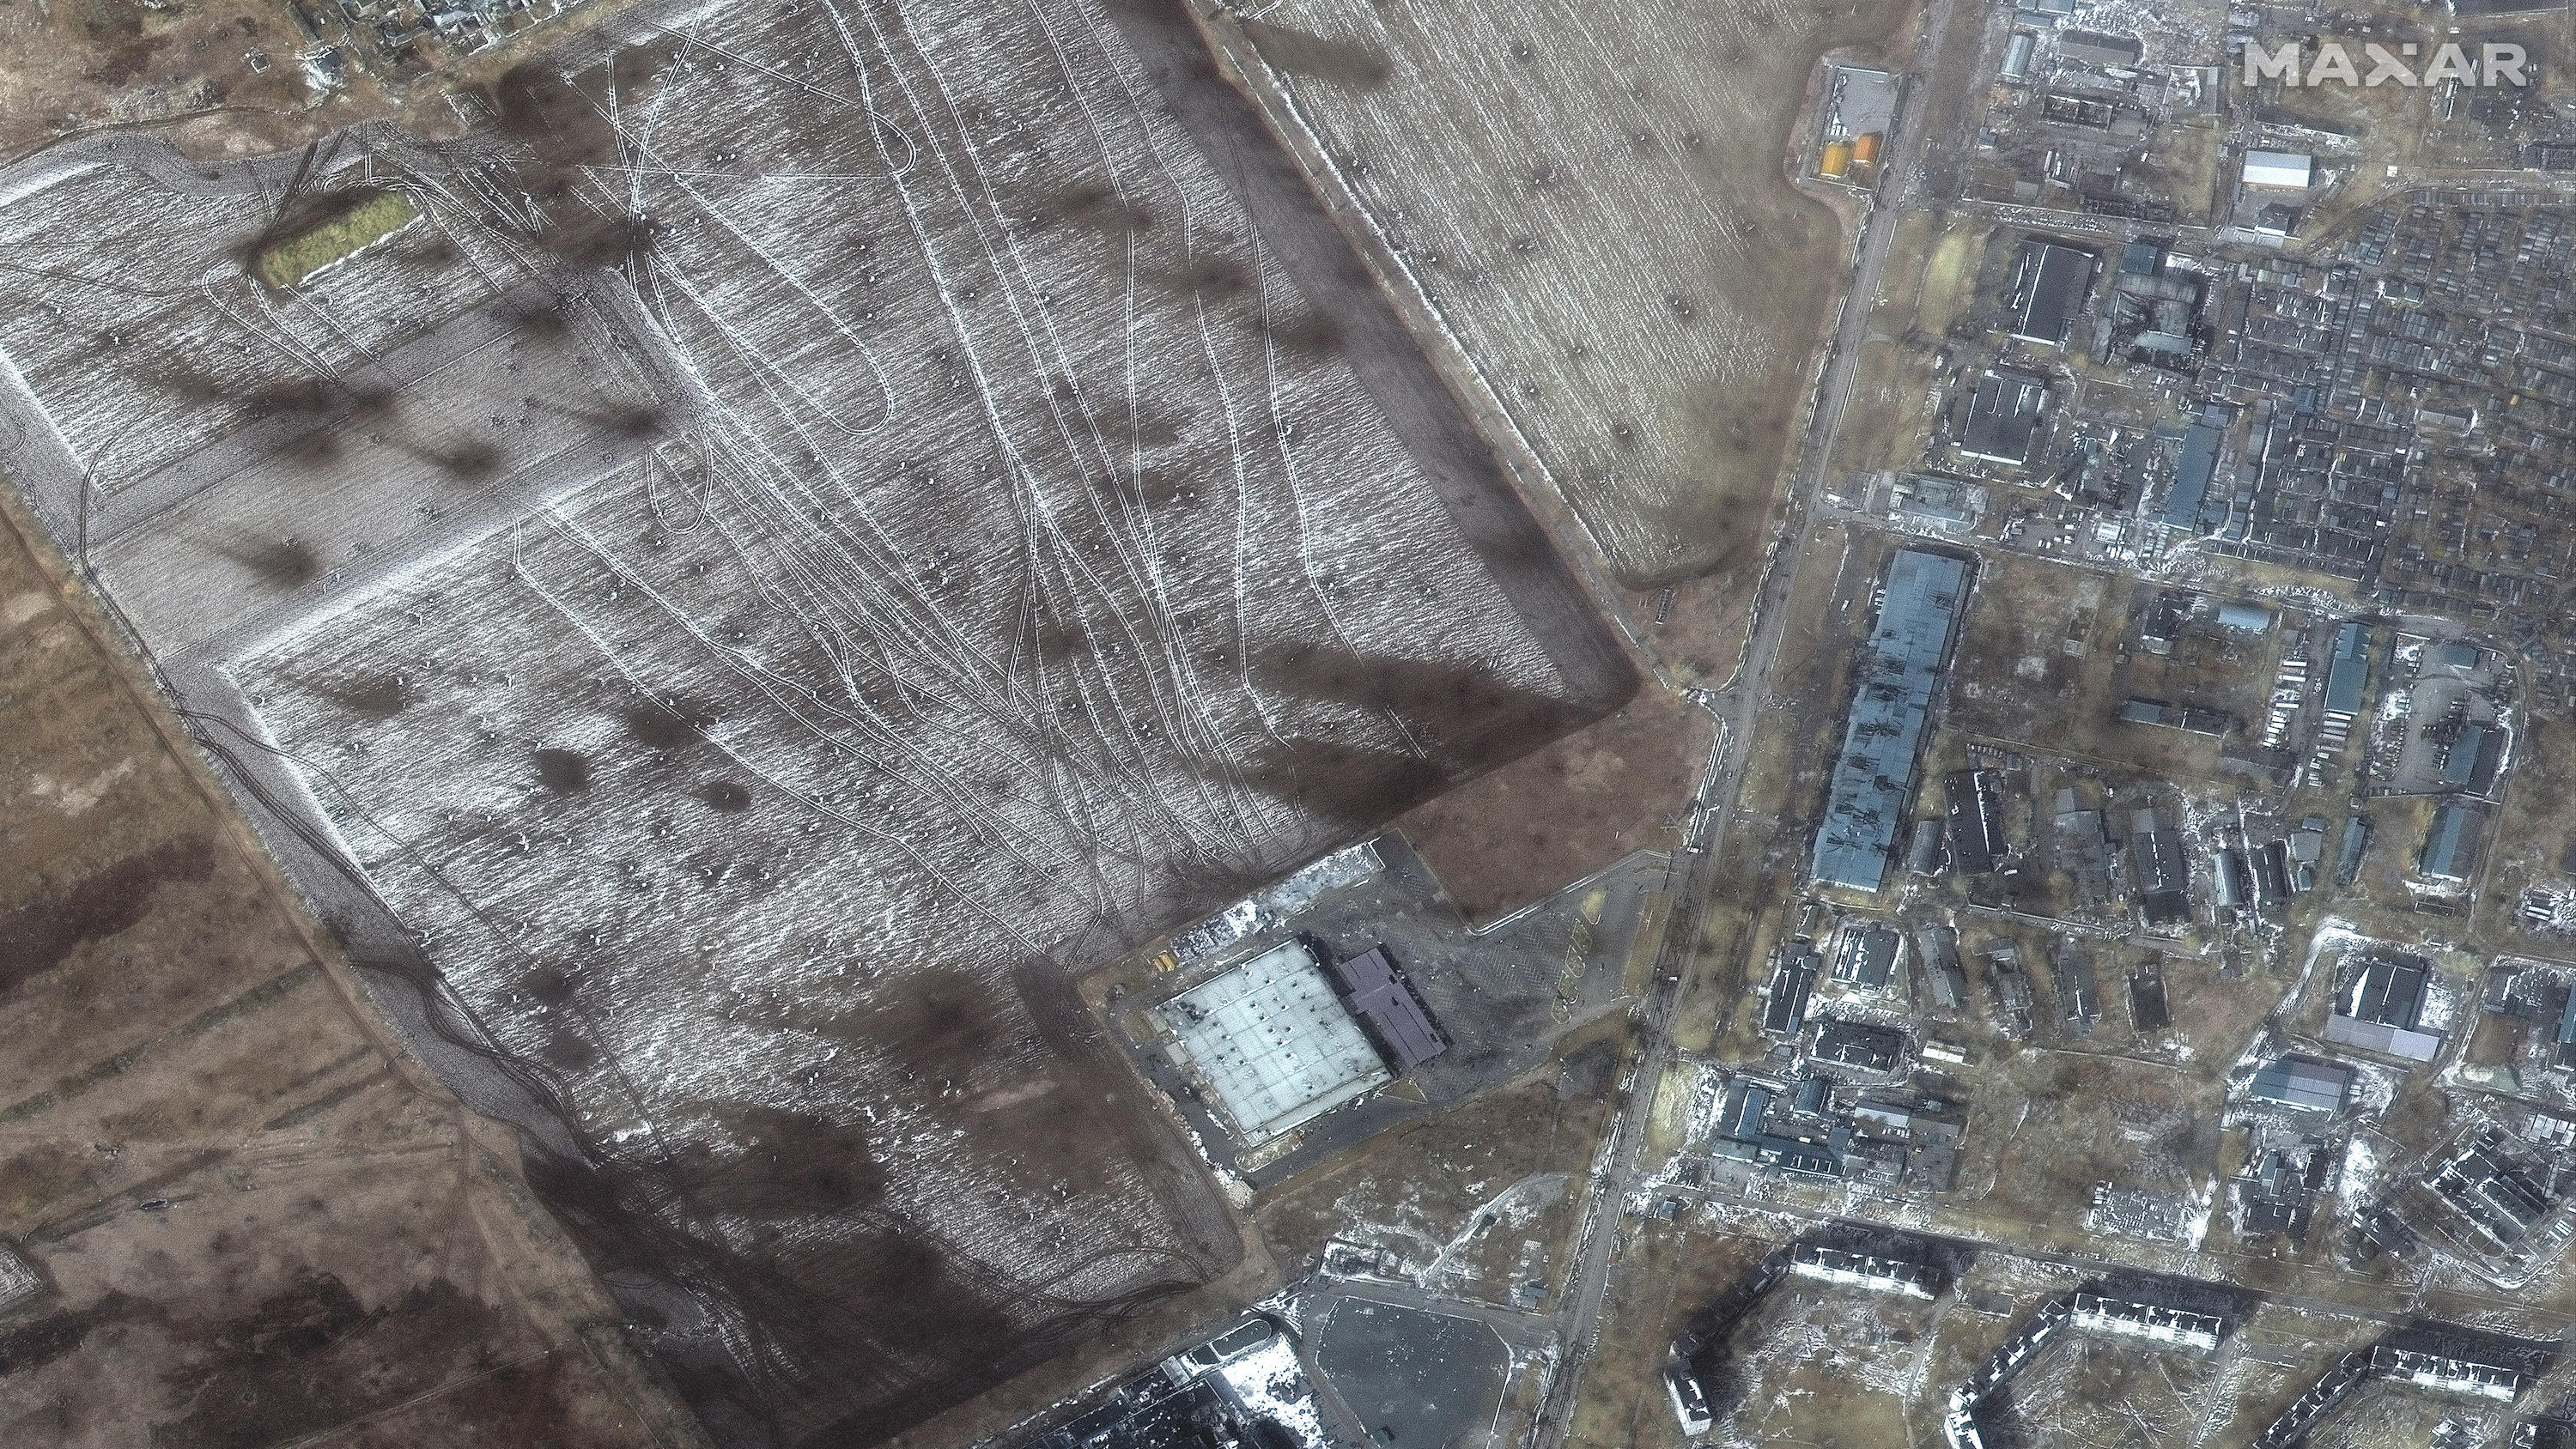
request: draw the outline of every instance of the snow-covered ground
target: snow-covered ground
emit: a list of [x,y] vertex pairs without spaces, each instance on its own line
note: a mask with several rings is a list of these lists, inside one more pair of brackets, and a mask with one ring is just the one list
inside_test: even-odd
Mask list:
[[[637,337],[694,394],[681,422],[629,460],[566,459],[551,502],[492,533],[395,569],[374,592],[264,639],[233,672],[377,894],[416,936],[506,1063],[556,1096],[651,1242],[686,1257],[709,1319],[670,1332],[729,1344],[784,1396],[917,1405],[975,1386],[1019,1344],[1060,1343],[1094,1306],[1209,1276],[1233,1249],[1222,1206],[1113,1073],[1067,981],[1072,970],[1282,874],[1422,795],[1587,717],[1570,681],[1607,643],[1524,618],[1501,573],[1555,565],[1487,555],[1504,499],[1425,472],[1097,8],[1083,0],[994,5],[672,6],[625,16],[567,61],[565,125],[599,146],[549,163],[544,119],[454,153],[326,151],[316,174],[402,187],[430,219],[301,295],[264,293],[240,271],[275,189],[186,198],[136,169],[101,164],[0,203],[0,255],[24,304],[0,311],[0,350],[102,497],[284,406],[470,305],[559,266],[537,212],[604,219]],[[495,429],[527,409],[593,406],[556,391],[495,400]],[[327,457],[309,482],[317,522],[338,502]],[[285,539],[204,538],[206,549],[262,549]],[[396,390],[382,432],[411,426]]]

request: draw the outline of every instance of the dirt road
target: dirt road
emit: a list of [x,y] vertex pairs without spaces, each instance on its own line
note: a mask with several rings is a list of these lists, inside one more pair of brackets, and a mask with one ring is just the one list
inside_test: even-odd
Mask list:
[[[1636,1186],[1654,1078],[1668,1059],[1686,952],[1691,951],[1717,862],[1722,859],[1759,712],[1788,626],[1787,607],[1798,566],[1822,514],[1809,506],[1821,494],[1858,365],[1880,279],[1907,196],[1902,192],[1872,208],[1863,225],[1852,279],[1840,307],[1814,412],[1809,418],[1788,512],[1762,576],[1745,653],[1734,680],[1703,700],[1721,719],[1723,759],[1701,804],[1714,813],[1703,851],[1679,856],[1672,922],[1647,1000],[1634,1086],[1612,1132],[1589,1203],[1559,1321],[1568,1356],[1551,1387],[1532,1441],[1537,1449],[1555,1449],[1567,1441],[1590,1353],[1597,1343],[1624,1203]],[[1932,89],[1932,63],[1964,7],[1960,0],[1935,0],[1908,68],[1910,93],[1891,142],[1886,173],[1902,188],[1913,185],[1939,120],[1924,101]]]

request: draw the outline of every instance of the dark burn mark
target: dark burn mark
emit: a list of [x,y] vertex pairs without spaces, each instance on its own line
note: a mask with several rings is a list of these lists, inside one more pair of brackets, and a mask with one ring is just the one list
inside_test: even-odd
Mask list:
[[385,438],[386,444],[459,482],[472,483],[487,480],[502,472],[505,456],[501,449],[487,440],[468,437],[434,448]]
[[0,1382],[44,1367],[78,1350],[92,1332],[144,1315],[149,1309],[142,1301],[113,1292],[97,1304],[83,1310],[55,1313],[0,1333]]
[[539,780],[547,789],[559,793],[575,793],[588,789],[591,778],[590,767],[586,757],[579,752],[560,748],[542,748],[534,753],[534,763]]
[[1140,275],[1144,280],[1180,293],[1210,300],[1226,300],[1245,294],[1252,285],[1251,275],[1239,259],[1221,254],[1199,253],[1183,258],[1177,264],[1160,265],[1149,263],[1140,267]]
[[710,807],[721,812],[736,813],[748,810],[752,802],[750,794],[743,786],[728,780],[710,781],[699,790],[699,798]]
[[1112,235],[1132,235],[1150,230],[1157,220],[1150,210],[1128,202],[1106,183],[1088,182],[1061,189],[1039,199],[1022,230],[1036,233],[1058,223],[1080,230]]
[[902,998],[877,1007],[841,1015],[819,1023],[818,1031],[834,1039],[872,1045],[889,1053],[907,1074],[937,1082],[958,1082],[983,1065],[1008,1040],[993,985],[975,973],[938,967],[905,980]]
[[545,1063],[559,1071],[580,1072],[596,1062],[599,1056],[598,1050],[579,1034],[568,1029],[559,1029],[550,1036],[541,1053]]
[[514,301],[496,309],[496,314],[505,320],[515,333],[529,341],[549,341],[567,336],[572,329],[564,305],[560,301]]
[[629,736],[637,742],[653,749],[676,750],[700,741],[712,730],[717,718],[711,707],[676,697],[670,702],[648,701],[632,706],[625,712],[624,720]]
[[759,1105],[735,1105],[717,1112],[734,1152],[721,1153],[700,1145],[684,1153],[678,1169],[691,1199],[701,1207],[766,1221],[814,1214],[844,1217],[875,1208],[883,1198],[887,1178],[861,1125],[835,1122],[811,1114]]
[[83,943],[112,937],[141,923],[151,909],[156,889],[165,882],[198,882],[211,876],[216,860],[213,842],[203,835],[189,835],[131,854],[73,884],[56,895],[16,908],[0,919],[0,994],[11,990],[30,977],[58,965]]
[[504,1317],[443,1280],[427,1283],[370,1310],[336,1276],[309,1272],[230,1319],[212,1323],[170,1322],[168,1328],[195,1350],[164,1375],[164,1391],[171,1402],[187,1404],[188,1413],[155,1427],[153,1449],[249,1449],[303,1438],[412,1398],[475,1367],[507,1325]]
[[318,578],[323,571],[323,561],[317,549],[308,542],[290,538],[257,543],[230,555],[248,567],[265,582],[283,588],[298,588]]
[[548,965],[531,969],[521,979],[519,988],[549,1008],[562,1009],[573,1000],[576,979],[571,971],[561,966]]
[[1393,78],[1393,64],[1384,52],[1363,42],[1324,37],[1271,22],[1244,17],[1236,20],[1265,61],[1290,74],[1320,80],[1361,92],[1381,87]]
[[587,406],[571,407],[531,398],[531,405],[540,410],[582,423],[597,431],[616,438],[635,441],[649,441],[663,436],[668,430],[671,417],[669,410],[656,403],[601,399]]
[[1266,333],[1270,340],[1289,353],[1306,358],[1320,358],[1338,355],[1345,344],[1339,325],[1319,312],[1300,310],[1281,315],[1273,315],[1267,323]]
[[354,684],[321,687],[318,692],[341,708],[369,719],[384,720],[400,714],[410,703],[408,687],[401,676],[387,672]]

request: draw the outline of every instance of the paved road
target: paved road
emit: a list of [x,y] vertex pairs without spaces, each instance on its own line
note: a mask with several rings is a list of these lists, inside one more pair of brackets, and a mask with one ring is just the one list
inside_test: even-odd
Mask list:
[[[1568,1439],[1584,1373],[1595,1350],[1626,1198],[1635,1189],[1654,1083],[1668,1056],[1681,982],[1717,862],[1722,858],[1768,681],[1789,625],[1788,604],[1798,565],[1824,516],[1807,506],[1822,494],[1842,417],[1847,407],[1903,199],[1894,196],[1868,214],[1856,252],[1855,269],[1830,340],[1827,361],[1791,488],[1790,510],[1758,587],[1747,646],[1732,684],[1701,699],[1719,717],[1724,757],[1701,798],[1701,808],[1714,812],[1703,852],[1676,857],[1675,909],[1646,1003],[1637,1064],[1590,1195],[1558,1318],[1567,1355],[1547,1390],[1532,1437],[1533,1449],[1557,1449]],[[1884,176],[1918,177],[1937,126],[1932,68],[1947,33],[1966,6],[1962,0],[1935,0],[1909,68],[1911,95],[1890,142]]]

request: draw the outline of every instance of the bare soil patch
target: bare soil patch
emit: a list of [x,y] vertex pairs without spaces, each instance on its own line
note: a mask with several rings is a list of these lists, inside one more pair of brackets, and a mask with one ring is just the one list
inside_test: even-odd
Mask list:
[[0,1026],[16,1044],[0,1064],[0,1244],[35,1266],[45,1290],[0,1319],[0,1441],[66,1446],[243,1449],[306,1436],[441,1449],[695,1443],[696,1431],[614,1332],[616,1310],[521,1184],[509,1135],[469,1115],[388,1037],[343,960],[302,912],[185,744],[91,608],[35,550],[14,500],[0,505]]

